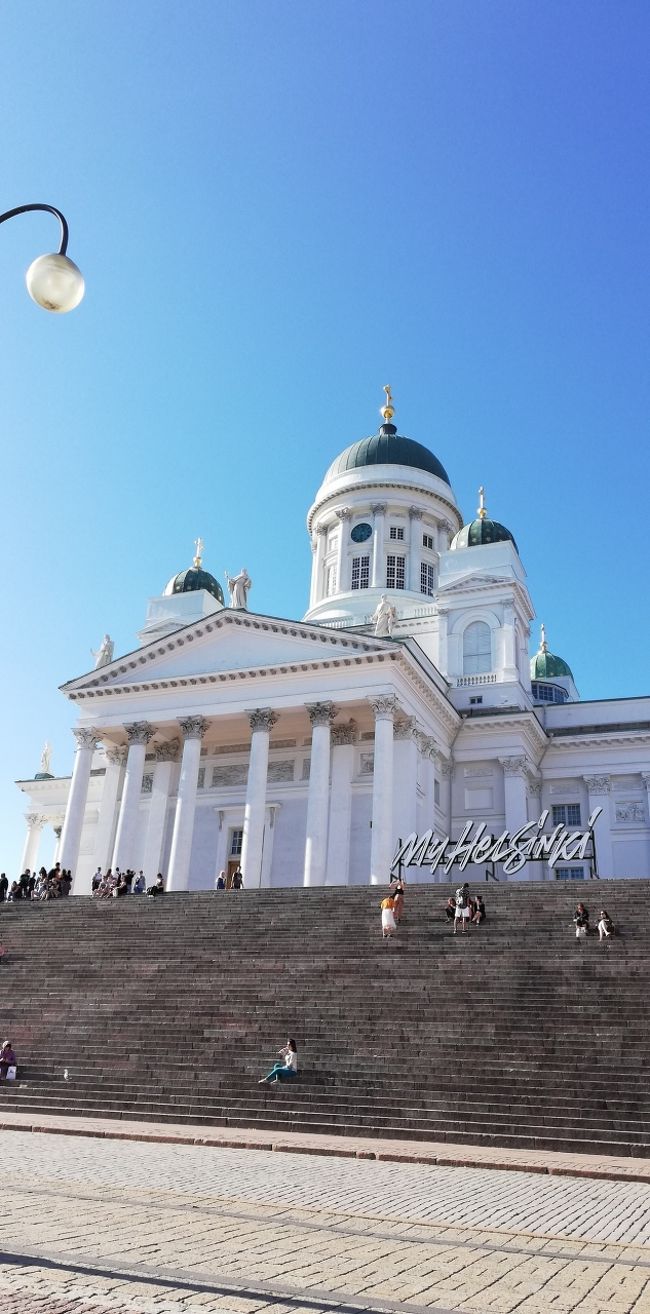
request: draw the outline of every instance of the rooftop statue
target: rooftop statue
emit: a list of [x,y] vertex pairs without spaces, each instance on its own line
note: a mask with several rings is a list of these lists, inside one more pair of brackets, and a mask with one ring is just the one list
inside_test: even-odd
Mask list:
[[370,620],[375,624],[375,637],[392,637],[393,627],[397,617],[396,608],[388,602],[387,595],[383,594],[377,607]]
[[230,607],[234,609],[247,609],[247,599],[249,590],[252,586],[252,582],[246,569],[243,567],[239,574],[231,578],[226,570],[225,575],[230,596]]
[[95,659],[95,670],[109,663],[113,660],[114,643],[111,639],[109,634],[105,634],[98,650],[90,650],[91,654]]

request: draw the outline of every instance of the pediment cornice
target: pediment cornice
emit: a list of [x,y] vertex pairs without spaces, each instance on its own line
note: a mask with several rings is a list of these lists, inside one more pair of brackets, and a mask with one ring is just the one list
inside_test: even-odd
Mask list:
[[[277,635],[315,643],[344,657],[354,658],[371,654],[384,655],[396,651],[393,641],[372,636],[343,634],[339,631],[307,623],[287,621],[246,612],[225,609],[205,619],[190,624],[163,638],[154,640],[110,663],[65,683],[59,688],[69,697],[81,693],[106,691],[114,687],[124,690],[146,683],[140,678],[148,664],[220,631],[239,628],[248,632]],[[208,672],[205,676],[183,677],[182,683],[214,679]],[[215,673],[214,677],[248,675],[248,671],[223,672]],[[296,666],[317,665],[326,659],[320,658],[314,662],[298,661]],[[124,684],[123,677],[133,672],[133,679]],[[169,683],[169,676],[156,681],[161,685]]]

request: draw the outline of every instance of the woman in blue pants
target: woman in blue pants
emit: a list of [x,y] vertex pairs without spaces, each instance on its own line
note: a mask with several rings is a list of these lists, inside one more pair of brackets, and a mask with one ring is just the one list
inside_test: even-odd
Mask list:
[[289,1038],[285,1047],[278,1052],[282,1061],[277,1061],[269,1073],[260,1080],[258,1084],[273,1083],[281,1080],[295,1078],[298,1073],[297,1045],[294,1039]]

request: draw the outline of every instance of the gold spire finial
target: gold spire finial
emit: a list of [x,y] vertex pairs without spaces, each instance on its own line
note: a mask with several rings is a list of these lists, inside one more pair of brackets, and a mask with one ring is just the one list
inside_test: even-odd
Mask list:
[[485,491],[483,486],[479,486],[479,505],[477,509],[477,514],[480,519],[483,519],[487,517],[487,510],[485,506]]
[[386,395],[386,402],[380,409],[380,413],[386,423],[389,423],[392,419],[395,413],[390,385],[384,385],[383,390]]
[[193,561],[194,568],[200,569],[202,564],[202,556],[204,545],[203,540],[199,537],[194,541],[195,549],[195,555]]
[[540,647],[540,652],[548,652],[548,647],[546,637],[546,632],[544,623],[541,624]]

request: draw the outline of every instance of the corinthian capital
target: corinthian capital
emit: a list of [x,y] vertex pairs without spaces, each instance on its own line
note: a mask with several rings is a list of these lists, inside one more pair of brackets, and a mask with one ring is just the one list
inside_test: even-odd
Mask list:
[[98,735],[95,729],[74,728],[72,732],[77,742],[78,748],[86,748],[93,749],[97,746],[98,740]]
[[263,731],[270,732],[278,719],[278,714],[269,707],[249,710],[248,713],[251,731]]
[[336,516],[342,521],[347,521],[351,519],[352,515],[352,510],[348,507],[342,507],[335,511]]
[[584,783],[586,784],[589,794],[609,794],[611,787],[610,775],[599,775],[597,776],[583,776]]
[[126,748],[122,746],[117,746],[106,749],[105,756],[108,762],[112,765],[120,765],[125,761],[126,755]]
[[184,739],[202,739],[208,727],[209,722],[201,716],[183,718],[179,722],[183,733]]
[[412,717],[403,717],[396,721],[394,727],[394,738],[397,740],[404,740],[413,739],[416,735],[416,718]]
[[332,743],[333,747],[344,745],[348,745],[356,743],[358,738],[358,732],[357,725],[353,718],[346,723],[342,723],[332,727]]
[[383,502],[379,502],[371,504],[371,512],[376,516],[380,516],[385,514],[387,510],[387,503]]
[[305,706],[310,718],[312,727],[326,726],[331,725],[338,711],[332,702],[324,701]]
[[175,739],[161,743],[154,748],[154,757],[156,762],[162,762],[175,761],[177,757],[179,749],[179,739]]
[[517,776],[525,773],[527,765],[527,760],[525,756],[511,756],[498,759],[506,776]]
[[47,817],[44,816],[37,813],[28,813],[25,817],[28,826],[30,830],[33,829],[41,830],[47,822]]
[[125,729],[129,745],[144,745],[148,744],[156,732],[156,727],[145,721],[135,722],[125,725]]
[[408,513],[411,520],[421,520],[423,515],[423,511],[415,506],[410,506]]
[[385,695],[368,699],[373,709],[376,721],[381,720],[393,720],[399,709],[397,700],[394,695]]

